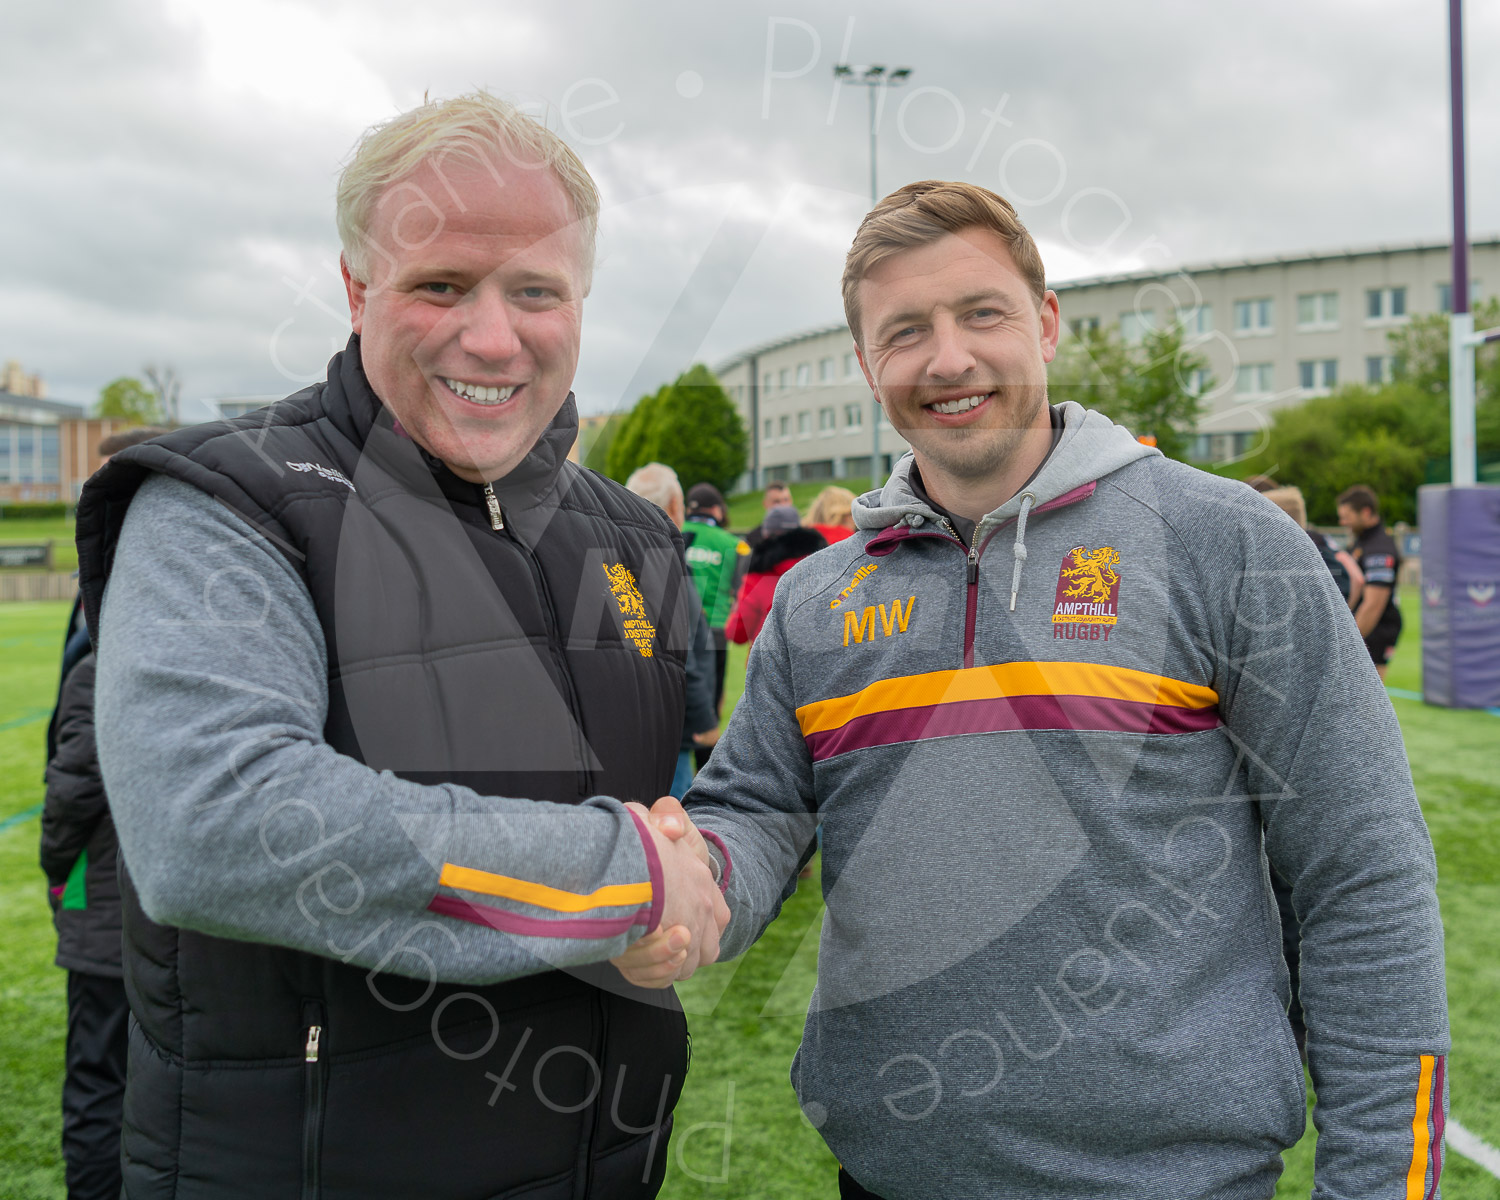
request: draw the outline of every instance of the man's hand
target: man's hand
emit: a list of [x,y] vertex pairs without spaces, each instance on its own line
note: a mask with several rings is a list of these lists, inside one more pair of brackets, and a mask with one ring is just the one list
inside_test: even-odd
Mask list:
[[645,817],[648,831],[653,838],[662,867],[665,902],[659,929],[635,942],[624,954],[611,960],[629,982],[642,987],[665,988],[677,979],[688,979],[698,967],[717,960],[720,934],[728,922],[729,912],[708,868],[709,856],[705,841],[675,798],[662,797],[648,814],[639,804],[628,806]]
[[720,731],[717,726],[706,731],[693,734],[692,739],[695,746],[705,748],[714,746],[719,739]]

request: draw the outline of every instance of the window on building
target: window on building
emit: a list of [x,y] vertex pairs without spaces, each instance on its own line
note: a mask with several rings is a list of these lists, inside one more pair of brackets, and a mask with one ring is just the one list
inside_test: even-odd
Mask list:
[[1234,304],[1234,329],[1237,334],[1259,334],[1272,332],[1273,326],[1273,301],[1270,297],[1246,300],[1237,300]]
[[1299,378],[1299,385],[1303,390],[1314,391],[1325,391],[1337,386],[1337,359],[1322,359],[1320,360],[1303,360],[1298,362]]
[[1378,356],[1367,356],[1365,360],[1367,383],[1373,386],[1378,386],[1392,382],[1393,377],[1394,357],[1388,355]]
[[790,368],[781,368],[778,373],[778,387],[782,390],[788,389],[791,385],[792,372]]
[[824,383],[831,382],[835,379],[836,361],[834,357],[830,356],[821,359],[819,363],[819,380]]
[[763,375],[762,380],[762,394],[768,394],[773,391],[773,376],[768,372]]
[[12,449],[11,444],[14,427],[0,426],[0,483],[15,482],[12,472]]
[[832,434],[836,429],[837,421],[835,408],[831,406],[819,408],[818,417],[818,427],[820,434]]
[[1237,368],[1235,392],[1239,395],[1269,395],[1273,389],[1273,363],[1255,363],[1253,364],[1242,364]]
[[[1436,285],[1437,303],[1437,312],[1448,314],[1452,312],[1452,283],[1440,283]],[[1470,308],[1480,300],[1479,280],[1470,279]]]
[[845,427],[851,429],[861,428],[863,424],[864,405],[860,403],[849,403],[844,406]]
[[766,441],[772,441],[774,434],[774,426],[772,418],[765,418],[763,422],[763,439]]
[[1069,329],[1072,335],[1077,338],[1082,338],[1092,333],[1097,332],[1100,327],[1100,318],[1096,315],[1076,318],[1068,323]]
[[812,429],[812,413],[809,411],[804,411],[797,414],[797,431],[799,437],[807,437],[811,435]]
[[805,387],[810,385],[811,381],[811,365],[808,363],[800,363],[796,369],[796,382],[799,387]]
[[833,459],[804,462],[798,465],[798,479],[804,482],[829,480],[835,478]]
[[857,355],[853,352],[849,352],[844,355],[843,366],[844,364],[844,375],[848,378],[853,378],[861,374],[858,362]]
[[1129,345],[1140,342],[1146,333],[1154,329],[1154,309],[1144,310],[1134,310],[1120,314],[1120,330],[1122,340]]
[[1297,321],[1299,329],[1316,329],[1335,328],[1338,323],[1338,292],[1321,292],[1300,294],[1297,299],[1298,310]]
[[782,439],[786,439],[790,437],[790,415],[780,415],[778,422],[778,429],[779,435]]
[[1187,307],[1178,309],[1178,321],[1183,333],[1190,335],[1201,335],[1213,332],[1212,305],[1208,303],[1201,303],[1195,307]]
[[1366,293],[1367,301],[1367,319],[1372,321],[1401,319],[1407,315],[1406,296],[1406,287],[1369,288]]
[[1188,395],[1196,397],[1202,395],[1207,385],[1207,371],[1201,368],[1190,371],[1186,379],[1185,385]]

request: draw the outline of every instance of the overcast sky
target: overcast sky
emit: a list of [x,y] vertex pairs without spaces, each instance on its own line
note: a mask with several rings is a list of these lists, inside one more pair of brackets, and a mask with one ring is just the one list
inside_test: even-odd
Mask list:
[[[972,179],[1015,199],[1055,279],[1149,265],[1449,236],[1446,6],[1437,0],[1265,0],[1254,6],[1175,0],[724,5],[590,0],[528,5],[506,0],[125,0],[7,1],[0,11],[0,205],[7,233],[0,256],[0,354],[44,375],[52,397],[91,404],[103,382],[154,361],[176,366],[187,398],[288,392],[317,377],[348,334],[331,201],[336,172],[362,128],[422,101],[484,87],[544,114],[593,171],[604,197],[599,265],[586,312],[577,392],[584,412],[624,407],[696,359],[714,362],[756,342],[842,319],[837,283],[843,254],[869,199],[866,91],[833,82],[836,61],[912,67],[909,86],[888,92],[879,135],[879,190],[927,177]],[[1500,233],[1500,4],[1469,3],[1467,14],[1470,235]]]

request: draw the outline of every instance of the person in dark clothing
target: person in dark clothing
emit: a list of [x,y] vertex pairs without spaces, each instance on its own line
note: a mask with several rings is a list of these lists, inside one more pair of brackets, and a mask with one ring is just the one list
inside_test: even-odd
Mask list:
[[[86,485],[77,511],[81,585],[98,662],[96,721],[99,760],[119,838],[125,978],[132,1014],[120,1156],[127,1200],[313,1198],[644,1200],[659,1191],[688,1058],[687,1022],[669,984],[713,959],[728,913],[702,839],[667,840],[640,808],[667,791],[682,727],[689,581],[677,531],[653,505],[566,459],[577,435],[576,372],[600,198],[582,163],[559,138],[506,102],[482,92],[414,108],[367,132],[339,179],[338,220],[353,334],[316,385],[241,419],[188,427],[118,455]],[[643,935],[667,931],[637,955]]]
[[1348,489],[1337,498],[1338,521],[1350,532],[1352,540],[1350,550],[1364,577],[1364,592],[1355,613],[1356,622],[1380,677],[1384,680],[1389,661],[1402,630],[1402,617],[1394,595],[1402,561],[1395,541],[1386,530],[1380,516],[1378,498],[1372,489],[1362,484]]
[[756,548],[775,531],[770,528],[768,523],[771,512],[777,508],[793,506],[791,491],[785,482],[773,481],[766,484],[762,501],[766,516],[761,525],[752,530],[745,535],[745,541],[752,550]]
[[[79,593],[66,625],[57,699],[47,732],[45,790],[40,853],[58,938],[56,965],[67,970],[68,1026],[62,1096],[65,1175],[70,1200],[117,1199],[121,1185],[119,1146],[126,1063],[128,1004],[122,979],[120,895],[116,870],[117,842],[97,762],[93,710],[95,663]],[[169,432],[159,427],[135,427],[107,436],[96,449],[106,463],[116,453]]]
[[771,509],[762,526],[766,536],[750,553],[748,568],[726,626],[726,638],[738,644],[753,643],[770,611],[777,585],[781,577],[803,559],[827,546],[827,540],[816,530],[801,526],[797,510],[788,504]]
[[128,1009],[122,977],[120,896],[115,867],[117,844],[95,752],[93,709],[95,660],[87,650],[64,679],[55,719],[56,746],[47,766],[40,861],[47,880],[58,941],[55,963],[67,971],[68,1024],[63,1091],[63,1154],[69,1200],[113,1200],[120,1195],[120,1123],[125,1084]]
[[[677,764],[669,794],[680,800],[692,782],[695,750],[710,751],[718,736],[718,710],[713,698],[714,664],[713,642],[705,615],[700,603],[696,608],[692,641],[688,645],[686,668],[685,714]],[[666,465],[652,462],[638,468],[626,481],[627,489],[661,508],[674,524],[681,528],[685,520],[684,496],[676,472]]]
[[[686,496],[686,518],[682,528],[686,560],[703,605],[713,645],[715,664],[713,702],[715,714],[721,714],[728,655],[725,626],[751,550],[749,544],[728,530],[728,506],[722,494],[712,483],[703,482],[690,487]],[[695,747],[696,766],[702,770],[712,752],[712,746]]]

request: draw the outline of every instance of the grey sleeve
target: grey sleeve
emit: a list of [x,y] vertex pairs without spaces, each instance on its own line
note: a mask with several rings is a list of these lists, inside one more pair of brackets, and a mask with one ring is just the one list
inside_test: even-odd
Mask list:
[[1308,1029],[1308,1060],[1318,1095],[1316,1198],[1400,1195],[1414,1161],[1414,1118],[1443,1105],[1441,1061],[1449,1046],[1442,935],[1433,850],[1411,779],[1400,727],[1347,607],[1309,538],[1258,498],[1241,526],[1240,571],[1205,583],[1221,713],[1241,759],[1250,795],[1260,805],[1267,857],[1288,884],[1301,928],[1301,997]]
[[732,917],[720,940],[724,958],[746,951],[778,914],[783,900],[795,890],[798,868],[812,853],[817,820],[811,760],[797,720],[786,625],[787,597],[780,595],[749,655],[744,693],[705,768],[697,774],[684,802],[695,824],[719,837],[729,852],[729,876],[724,896]]
[[144,483],[125,519],[101,615],[96,706],[98,752],[125,862],[145,910],[153,920],[227,938],[276,944],[395,974],[481,984],[613,957],[660,919],[661,875],[654,848],[632,813],[607,796],[575,806],[484,796],[457,785],[415,785],[338,753],[322,739],[328,704],[326,645],[310,593],[283,554],[228,508],[186,484],[156,476]]

